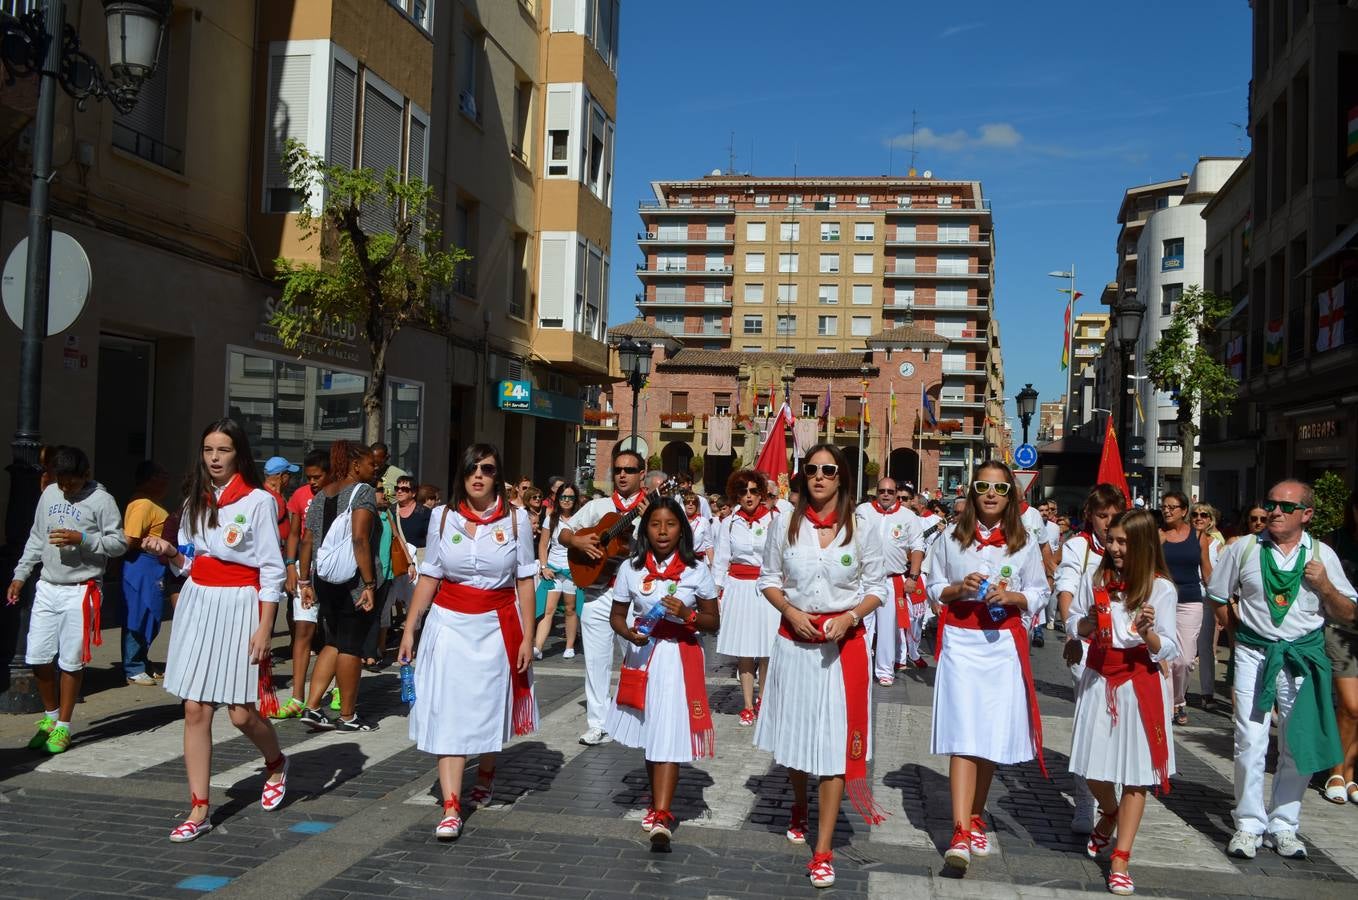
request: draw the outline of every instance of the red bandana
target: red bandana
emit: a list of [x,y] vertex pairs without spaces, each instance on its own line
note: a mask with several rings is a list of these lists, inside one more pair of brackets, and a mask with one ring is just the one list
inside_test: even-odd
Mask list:
[[620,513],[626,513],[631,511],[639,504],[644,493],[639,491],[629,500],[622,498],[615,490],[612,495],[612,501],[616,510]]
[[982,549],[988,547],[1002,547],[1006,546],[1006,539],[1002,528],[996,526],[987,537],[981,537],[978,529],[975,541],[975,545],[977,549]]
[[817,515],[815,511],[808,506],[805,510],[805,518],[815,527],[819,529],[824,528],[833,528],[837,526],[837,510],[833,509],[823,518]]
[[1084,531],[1077,535],[1086,539],[1089,550],[1098,556],[1102,557],[1105,551],[1102,545],[1097,541],[1092,532]]
[[240,474],[236,472],[223,489],[219,497],[209,490],[207,496],[208,504],[219,509],[232,504],[248,496],[252,488],[246,484]]
[[736,515],[743,519],[748,523],[752,525],[763,519],[765,517],[772,514],[772,510],[762,504],[757,507],[757,512],[753,514],[746,512],[743,507],[736,508]]
[[458,512],[470,523],[477,525],[487,525],[503,517],[501,510],[503,504],[501,499],[497,498],[495,505],[483,516],[475,511],[464,501],[459,503]]
[[877,500],[873,499],[872,505],[875,510],[883,515],[890,515],[900,509],[901,505],[898,499],[891,508],[886,509],[879,505]]
[[687,567],[682,558],[676,553],[671,556],[669,562],[663,570],[659,568],[653,554],[648,552],[644,564],[648,574],[646,580],[678,581]]

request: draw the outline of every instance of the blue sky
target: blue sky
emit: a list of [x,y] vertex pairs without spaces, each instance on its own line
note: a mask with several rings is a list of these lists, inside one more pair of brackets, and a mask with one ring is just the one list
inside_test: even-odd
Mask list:
[[1246,0],[1144,1],[1133,4],[1074,2],[925,4],[903,0],[843,0],[839,3],[684,0],[629,0],[622,10],[610,325],[635,317],[637,201],[651,196],[652,179],[696,177],[726,165],[733,131],[736,170],[767,176],[798,174],[873,175],[906,173],[912,110],[918,111],[917,168],[944,178],[979,179],[992,202],[996,239],[996,300],[1009,397],[1030,381],[1048,401],[1066,389],[1060,361],[1064,296],[1048,272],[1077,266],[1080,311],[1101,311],[1097,296],[1114,274],[1117,208],[1126,187],[1172,178],[1190,170],[1199,156],[1244,155],[1251,12]]

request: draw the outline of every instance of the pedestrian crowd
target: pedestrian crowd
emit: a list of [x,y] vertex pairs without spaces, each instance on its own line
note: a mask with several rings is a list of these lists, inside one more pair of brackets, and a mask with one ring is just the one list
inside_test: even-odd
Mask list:
[[[1108,860],[1108,890],[1131,895],[1130,857],[1149,793],[1173,790],[1175,728],[1187,725],[1195,671],[1199,710],[1232,716],[1236,788],[1229,855],[1251,859],[1264,844],[1291,860],[1308,855],[1298,835],[1302,796],[1317,772],[1327,801],[1358,804],[1358,628],[1358,493],[1350,495],[1339,530],[1310,534],[1315,501],[1308,483],[1283,479],[1227,530],[1213,507],[1172,490],[1150,511],[1107,484],[1094,485],[1080,510],[1063,515],[1053,500],[1029,506],[1004,462],[983,461],[955,503],[883,477],[870,498],[854,497],[843,450],[825,443],[809,449],[789,483],[746,468],[731,474],[722,493],[696,493],[691,475],[649,472],[638,453],[615,450],[607,496],[561,478],[509,480],[497,447],[477,442],[462,451],[447,495],[392,464],[387,447],[341,440],[294,463],[279,456],[257,463],[242,427],[226,418],[205,426],[181,499],[167,504],[167,470],[144,462],[124,512],[94,479],[84,452],[61,446],[44,454],[45,488],[7,599],[15,604],[34,579],[27,651],[46,709],[29,748],[66,753],[83,670],[100,639],[101,584],[110,561],[120,557],[125,614],[121,662],[129,685],[159,685],[182,701],[190,815],[170,831],[170,841],[194,841],[212,828],[209,794],[213,717],[219,705],[262,754],[261,807],[276,810],[287,795],[288,760],[269,721],[296,719],[313,730],[364,733],[380,726],[360,712],[362,670],[411,665],[408,729],[414,745],[436,759],[442,804],[434,835],[457,839],[466,813],[494,800],[497,753],[539,724],[532,665],[550,651],[584,663],[586,746],[616,741],[642,751],[652,790],[640,824],[655,851],[668,851],[679,824],[671,808],[681,766],[721,753],[706,678],[709,651],[731,662],[752,742],[787,770],[793,797],[785,838],[813,846],[807,874],[817,888],[834,884],[833,832],[843,799],[870,825],[888,816],[871,791],[872,692],[890,690],[903,669],[935,667],[930,752],[947,757],[953,830],[942,863],[958,875],[992,850],[986,799],[998,767],[1036,761],[1043,776],[1068,780],[1075,803],[1070,829],[1087,836],[1087,855]],[[1052,630],[1076,693],[1068,772],[1048,772],[1032,655]],[[280,602],[290,627],[291,696],[281,703],[273,686],[271,639]],[[167,605],[175,616],[163,675],[147,658]],[[1229,703],[1217,701],[1218,648],[1228,648]],[[1265,759],[1277,725],[1277,771],[1265,797]],[[809,816],[813,776],[820,810],[814,828]],[[474,756],[475,781],[464,798],[463,774]]]

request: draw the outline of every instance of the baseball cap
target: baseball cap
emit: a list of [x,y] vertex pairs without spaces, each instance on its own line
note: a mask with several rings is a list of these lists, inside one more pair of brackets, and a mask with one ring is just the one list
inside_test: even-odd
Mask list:
[[267,460],[264,466],[264,470],[267,475],[276,475],[285,472],[295,473],[300,471],[300,466],[291,463],[283,457],[279,456],[274,456]]

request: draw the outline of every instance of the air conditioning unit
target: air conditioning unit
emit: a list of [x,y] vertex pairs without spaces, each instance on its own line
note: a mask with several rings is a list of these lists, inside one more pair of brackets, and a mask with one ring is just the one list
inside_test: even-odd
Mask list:
[[479,119],[475,97],[474,97],[471,91],[463,89],[459,94],[459,111],[463,114],[474,120]]

